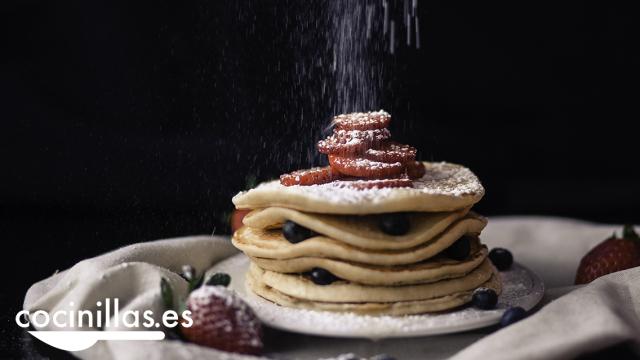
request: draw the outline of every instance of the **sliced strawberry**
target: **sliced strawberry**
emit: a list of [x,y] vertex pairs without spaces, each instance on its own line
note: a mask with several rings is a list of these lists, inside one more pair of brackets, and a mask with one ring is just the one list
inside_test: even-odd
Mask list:
[[379,149],[368,149],[362,156],[370,160],[389,163],[396,162],[406,163],[415,159],[417,150],[411,146],[394,142],[387,142]]
[[406,168],[407,175],[412,179],[417,179],[421,178],[425,175],[426,171],[426,169],[423,163],[419,161],[410,161],[405,164]]
[[342,114],[334,117],[333,122],[335,124],[335,128],[339,130],[370,130],[387,128],[391,119],[391,115],[384,111],[379,111],[375,112]]
[[329,166],[325,167],[318,167],[305,170],[299,170],[288,174],[280,175],[280,183],[285,186],[302,185],[311,185],[327,183],[341,178],[341,174],[336,171]]
[[402,163],[398,162],[391,163],[379,162],[361,158],[342,157],[334,155],[329,155],[329,162],[332,168],[345,175],[369,178],[384,178],[398,175],[403,173],[404,167]]
[[386,129],[376,129],[374,130],[337,130],[330,136],[325,139],[318,142],[318,151],[323,154],[352,155],[362,154],[369,149],[378,149],[385,141],[391,137],[390,132]]
[[358,190],[362,190],[378,188],[395,188],[412,187],[412,181],[407,178],[394,178],[392,179],[386,179],[364,180],[339,180],[335,182],[336,186]]

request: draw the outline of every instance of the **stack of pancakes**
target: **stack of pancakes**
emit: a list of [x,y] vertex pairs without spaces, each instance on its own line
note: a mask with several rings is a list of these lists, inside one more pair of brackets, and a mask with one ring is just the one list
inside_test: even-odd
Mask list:
[[[491,288],[500,294],[501,286],[499,275],[487,257],[487,248],[479,242],[479,235],[487,223],[486,219],[469,210],[484,194],[484,189],[475,175],[468,169],[456,164],[425,162],[426,174],[409,188],[379,188],[356,190],[330,183],[310,186],[283,186],[277,181],[264,183],[253,189],[236,195],[233,200],[238,209],[254,209],[243,219],[244,226],[233,235],[233,244],[251,258],[251,265],[246,278],[247,286],[256,294],[281,306],[332,311],[345,311],[366,314],[403,315],[448,310],[470,302],[474,290],[480,287]],[[392,235],[381,230],[380,223],[385,217],[402,212],[409,220],[409,231],[401,235]],[[283,234],[282,227],[287,222],[292,222],[311,231],[312,236],[300,242],[290,243]],[[447,255],[447,250],[459,240],[468,241],[470,250],[465,258],[455,260]],[[336,276],[337,280],[325,285],[314,283],[309,273],[318,267]]]

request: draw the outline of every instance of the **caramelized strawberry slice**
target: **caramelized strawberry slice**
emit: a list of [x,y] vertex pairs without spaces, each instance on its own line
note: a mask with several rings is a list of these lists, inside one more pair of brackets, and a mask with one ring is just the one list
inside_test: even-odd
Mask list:
[[426,174],[426,169],[423,163],[419,161],[410,161],[405,164],[406,168],[406,172],[409,178],[413,179],[417,179],[422,177]]
[[329,162],[332,168],[345,175],[369,178],[386,178],[396,176],[404,172],[404,165],[399,162],[388,163],[369,160],[364,158],[348,157],[344,157],[333,155],[329,155]]
[[352,155],[362,154],[369,149],[379,149],[385,141],[391,137],[390,132],[386,129],[376,129],[374,130],[335,130],[333,134],[325,139],[318,142],[318,151],[323,154]]
[[342,114],[334,117],[333,124],[335,124],[335,128],[339,130],[371,130],[388,128],[391,118],[390,114],[382,110],[374,112]]
[[369,149],[364,153],[364,157],[370,160],[389,163],[396,162],[406,163],[415,160],[417,150],[409,145],[396,143],[397,142],[387,142],[379,149]]
[[319,167],[303,170],[294,171],[294,172],[280,176],[280,183],[285,186],[302,185],[310,185],[327,183],[341,178],[341,174],[336,171],[329,166],[325,167]]
[[339,180],[335,182],[336,186],[358,190],[362,190],[378,188],[395,188],[412,187],[412,181],[407,178],[395,178],[391,179],[362,180]]

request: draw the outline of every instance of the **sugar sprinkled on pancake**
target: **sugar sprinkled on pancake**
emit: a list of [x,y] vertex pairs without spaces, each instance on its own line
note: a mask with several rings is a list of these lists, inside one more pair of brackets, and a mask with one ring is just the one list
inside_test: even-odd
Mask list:
[[424,162],[426,173],[422,178],[414,180],[412,188],[378,188],[358,190],[341,186],[337,182],[307,186],[283,186],[277,181],[266,182],[251,190],[239,193],[232,199],[237,208],[262,208],[274,206],[286,207],[303,211],[336,214],[369,214],[395,212],[423,211],[427,212],[452,211],[473,205],[481,199],[484,194],[484,188],[474,173],[460,165],[443,162],[436,163]]

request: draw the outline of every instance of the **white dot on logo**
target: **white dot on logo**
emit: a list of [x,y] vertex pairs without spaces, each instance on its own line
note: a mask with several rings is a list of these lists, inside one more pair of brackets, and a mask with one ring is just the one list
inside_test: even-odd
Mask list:
[[158,329],[160,327],[160,323],[156,323],[155,325]]
[[99,307],[102,306],[102,302],[100,301],[99,301],[95,304]]

